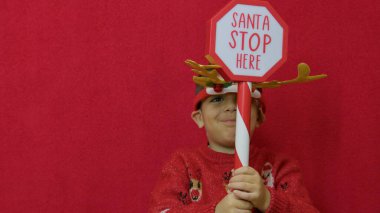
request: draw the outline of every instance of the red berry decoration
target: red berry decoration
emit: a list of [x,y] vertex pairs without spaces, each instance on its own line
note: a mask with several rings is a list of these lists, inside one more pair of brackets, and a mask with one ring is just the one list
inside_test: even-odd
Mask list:
[[218,92],[222,92],[223,88],[223,85],[221,84],[215,84],[213,88],[214,88],[214,91],[220,93]]

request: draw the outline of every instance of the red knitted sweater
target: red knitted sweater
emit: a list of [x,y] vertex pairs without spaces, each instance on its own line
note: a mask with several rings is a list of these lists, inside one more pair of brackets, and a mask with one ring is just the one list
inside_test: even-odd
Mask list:
[[[227,194],[226,187],[231,176],[231,170],[234,166],[234,155],[215,152],[206,146],[203,146],[198,148],[190,150],[183,150],[175,152],[169,161],[165,165],[155,188],[152,193],[152,198],[150,208],[150,212],[214,212],[216,204]],[[299,168],[295,162],[281,155],[275,155],[265,149],[255,147],[250,153],[250,166],[260,173],[271,194],[271,200],[267,213],[282,212],[300,212],[304,213],[313,212],[319,212],[312,205],[306,189],[303,185]],[[253,212],[259,212],[257,209]]]

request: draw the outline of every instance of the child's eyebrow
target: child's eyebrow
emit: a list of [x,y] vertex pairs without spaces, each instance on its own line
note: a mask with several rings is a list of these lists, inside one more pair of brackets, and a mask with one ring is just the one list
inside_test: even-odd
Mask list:
[[217,98],[221,98],[222,96],[222,98],[226,95],[223,94],[219,94],[221,95],[214,95],[210,97],[210,99]]

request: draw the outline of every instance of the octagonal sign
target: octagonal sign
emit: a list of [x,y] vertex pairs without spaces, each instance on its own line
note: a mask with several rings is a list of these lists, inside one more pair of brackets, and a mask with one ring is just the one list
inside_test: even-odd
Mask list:
[[287,46],[288,28],[286,24],[268,2],[255,0],[233,0],[213,17],[210,22],[210,28],[208,52],[218,64],[222,66],[222,76],[226,79],[232,81],[241,81],[260,82],[264,81],[272,74],[286,61],[287,55]]

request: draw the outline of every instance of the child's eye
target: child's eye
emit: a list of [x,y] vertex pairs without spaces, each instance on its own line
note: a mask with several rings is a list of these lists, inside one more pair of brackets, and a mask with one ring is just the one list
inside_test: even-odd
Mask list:
[[223,101],[223,97],[221,96],[216,96],[209,101],[211,102],[219,102]]

